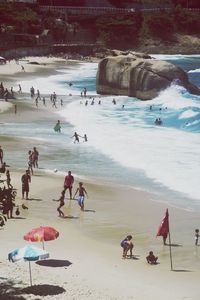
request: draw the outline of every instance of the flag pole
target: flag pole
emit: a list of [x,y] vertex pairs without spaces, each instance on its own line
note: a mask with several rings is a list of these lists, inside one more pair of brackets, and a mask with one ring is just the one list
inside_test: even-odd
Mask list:
[[170,258],[171,272],[173,270],[173,266],[172,255],[172,251],[171,247],[172,249],[171,244],[171,239],[170,230],[170,226],[169,229],[169,233],[168,231],[169,237],[169,246]]

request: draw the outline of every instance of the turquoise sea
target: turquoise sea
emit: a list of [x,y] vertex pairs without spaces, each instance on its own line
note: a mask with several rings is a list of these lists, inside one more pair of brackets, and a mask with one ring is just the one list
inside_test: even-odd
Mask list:
[[[49,94],[55,91],[64,101],[64,107],[56,110],[62,125],[62,133],[58,134],[53,131],[54,124],[45,121],[39,123],[13,123],[3,124],[0,128],[0,135],[13,136],[33,140],[40,152],[40,166],[51,173],[57,168],[59,175],[69,170],[83,179],[93,179],[110,183],[126,185],[156,193],[160,201],[166,201],[172,204],[186,209],[200,211],[200,191],[199,187],[200,169],[200,96],[191,95],[183,88],[174,83],[168,88],[160,93],[158,97],[150,101],[141,101],[135,98],[112,96],[107,97],[96,95],[95,79],[97,68],[97,63],[79,63],[76,67],[72,66],[59,68],[56,75],[21,82],[23,90],[29,92],[32,85],[43,94]],[[156,58],[166,60],[179,66],[187,72],[191,82],[200,87],[200,55],[189,56],[177,55],[152,55]],[[82,136],[87,133],[88,143],[81,140],[80,144],[74,144],[71,137],[76,130]],[[15,152],[15,165],[20,168],[24,168],[24,156]],[[88,91],[88,105],[85,107],[85,99],[80,97],[80,92],[85,86]],[[155,125],[154,120],[159,117],[163,122],[162,126]],[[10,161],[14,160],[13,153],[8,151],[7,156]],[[95,104],[91,105],[90,96],[95,98]],[[112,98],[116,99],[116,106],[112,102]],[[67,83],[74,83],[71,87]],[[97,103],[101,99],[101,106]]]

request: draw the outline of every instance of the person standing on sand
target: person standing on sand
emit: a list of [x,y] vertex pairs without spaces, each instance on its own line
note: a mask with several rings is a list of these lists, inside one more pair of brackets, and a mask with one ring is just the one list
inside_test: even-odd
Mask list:
[[73,198],[74,199],[77,193],[79,194],[78,199],[78,203],[81,209],[81,211],[84,211],[84,199],[86,194],[87,196],[88,198],[88,196],[87,192],[83,186],[83,183],[81,182],[79,182],[79,186],[76,191]]
[[21,178],[22,186],[22,199],[24,199],[24,194],[26,194],[26,200],[28,200],[29,188],[29,184],[31,181],[31,177],[29,171],[30,170],[26,170],[25,174],[23,174]]
[[38,168],[38,163],[39,153],[37,149],[35,148],[37,147],[33,147],[32,155],[33,163],[34,168]]
[[28,169],[31,175],[33,175],[33,155],[31,150],[29,150],[28,153]]
[[68,175],[66,177],[65,175],[64,184],[64,191],[65,193],[67,189],[69,189],[70,199],[72,199],[72,190],[74,181],[74,177],[71,175],[71,171],[68,171]]
[[0,145],[0,161],[2,165],[3,163],[3,150]]
[[59,217],[64,217],[64,213],[62,212],[61,207],[63,207],[65,203],[64,204],[65,191],[64,189],[61,193],[61,195],[59,199],[55,201],[60,201],[60,203],[58,207],[57,208],[58,213],[59,211]]

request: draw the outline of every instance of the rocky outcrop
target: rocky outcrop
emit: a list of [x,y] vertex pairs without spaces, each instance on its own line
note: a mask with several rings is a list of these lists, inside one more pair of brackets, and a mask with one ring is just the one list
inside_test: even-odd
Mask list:
[[154,98],[163,90],[170,86],[171,83],[174,82],[185,87],[190,93],[200,95],[200,89],[191,83],[189,82],[187,74],[181,69],[170,63],[154,59],[147,54],[131,52],[127,53],[119,53],[115,51],[113,54],[115,56],[109,56],[103,59],[99,63],[96,81],[97,93],[101,94],[124,95],[138,98],[142,100],[149,100]]

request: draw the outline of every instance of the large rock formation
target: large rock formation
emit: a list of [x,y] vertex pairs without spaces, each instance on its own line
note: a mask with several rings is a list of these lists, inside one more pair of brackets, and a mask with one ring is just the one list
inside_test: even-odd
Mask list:
[[174,82],[185,87],[190,93],[200,95],[200,89],[191,83],[189,82],[187,74],[183,70],[168,62],[154,59],[148,55],[140,53],[131,52],[121,53],[116,51],[111,54],[114,56],[109,56],[103,59],[99,63],[96,81],[97,93],[101,94],[124,95],[138,98],[142,100],[147,100],[155,98],[161,90],[163,90],[170,86],[171,83]]

